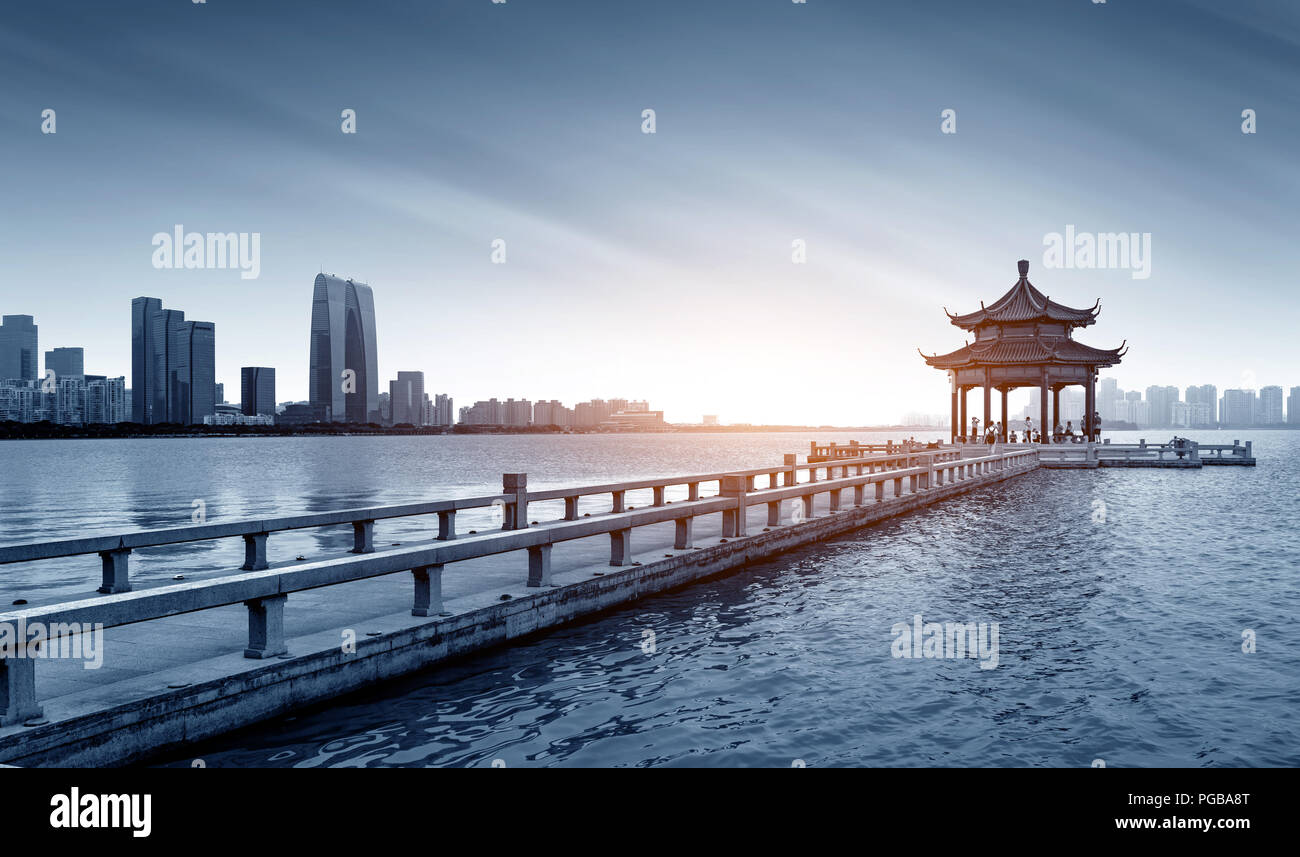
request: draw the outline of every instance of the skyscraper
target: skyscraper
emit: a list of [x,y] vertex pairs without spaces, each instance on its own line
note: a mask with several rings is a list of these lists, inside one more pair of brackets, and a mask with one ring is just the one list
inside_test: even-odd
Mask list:
[[1151,386],[1146,389],[1146,399],[1149,403],[1150,409],[1149,418],[1151,427],[1163,427],[1172,425],[1173,415],[1173,404],[1179,401],[1179,391],[1177,387],[1171,386]]
[[436,394],[435,398],[434,417],[431,424],[441,426],[451,426],[453,423],[453,402],[452,398],[445,394]]
[[398,371],[396,380],[390,382],[390,394],[391,420],[393,424],[409,424],[415,426],[424,425],[424,373],[420,371]]
[[1287,411],[1286,416],[1288,424],[1300,424],[1300,387],[1291,387],[1287,400]]
[[0,379],[10,379],[37,380],[39,376],[38,329],[31,315],[4,315],[0,324]]
[[153,345],[154,316],[161,312],[161,300],[156,298],[139,297],[132,300],[132,362],[131,421],[142,424],[153,423],[153,388],[155,357]]
[[[1207,384],[1187,387],[1185,393],[1186,402],[1190,405],[1205,405],[1203,426],[1211,426],[1217,422],[1218,416],[1217,411],[1218,397],[1216,385]],[[1201,425],[1193,420],[1192,426]],[[1195,410],[1190,408],[1189,413],[1195,414]]]
[[216,399],[215,363],[215,326],[210,322],[185,321],[183,311],[163,309],[159,298],[138,297],[132,302],[132,421],[148,424],[167,422],[186,424],[201,424],[204,417],[215,413]]
[[1283,425],[1283,389],[1279,386],[1266,386],[1259,389],[1259,419],[1256,420],[1256,424],[1265,425]]
[[54,370],[56,378],[61,379],[67,377],[84,377],[84,349],[79,347],[61,347],[45,352],[45,371]]
[[1220,402],[1220,415],[1219,419],[1221,427],[1245,427],[1253,424],[1256,405],[1256,396],[1254,390],[1231,389],[1225,390]]
[[241,410],[244,415],[276,415],[275,384],[275,369],[270,367],[241,367]]
[[328,406],[330,420],[338,422],[380,422],[375,319],[372,289],[368,286],[321,273],[314,282],[310,338],[309,378],[309,399],[311,404]]

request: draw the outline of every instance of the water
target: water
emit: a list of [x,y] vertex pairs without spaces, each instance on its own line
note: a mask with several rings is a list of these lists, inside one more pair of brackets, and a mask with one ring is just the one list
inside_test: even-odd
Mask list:
[[[1156,470],[1040,471],[897,520],[746,568],[737,574],[643,601],[589,621],[199,745],[162,762],[184,766],[200,756],[208,766],[689,766],[1005,765],[1126,766],[1300,765],[1300,647],[1293,629],[1300,611],[1295,530],[1300,433],[1251,431],[1259,467]],[[779,461],[780,452],[807,450],[804,434],[619,437],[490,437],[118,442],[110,451],[82,441],[0,445],[7,479],[1,512],[13,541],[123,523],[154,526],[188,521],[191,497],[211,496],[208,509],[244,515],[281,505],[300,510],[408,500],[443,492],[495,487],[503,470],[528,470],[534,483],[582,482]],[[928,621],[999,622],[999,665],[983,671],[977,661],[892,658],[893,627],[918,613]],[[45,573],[6,567],[6,584],[50,594],[74,586],[83,564]],[[150,562],[159,577],[180,560],[204,569],[222,551],[172,550],[170,563]],[[70,482],[35,478],[44,468],[80,475]],[[1255,631],[1257,652],[1242,652],[1242,631]],[[1196,433],[1203,442],[1231,441],[1231,434]],[[654,631],[654,652],[643,651],[647,631]],[[303,534],[304,545],[320,547],[322,537]],[[151,474],[126,475],[143,460]]]

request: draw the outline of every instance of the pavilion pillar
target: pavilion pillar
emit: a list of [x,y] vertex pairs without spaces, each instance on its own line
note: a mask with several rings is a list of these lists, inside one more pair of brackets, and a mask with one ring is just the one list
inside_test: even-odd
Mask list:
[[963,386],[958,386],[960,406],[959,423],[961,429],[960,433],[964,436],[967,432],[968,421],[967,414],[967,388]]
[[1090,442],[1094,440],[1092,423],[1096,405],[1095,394],[1095,387],[1096,371],[1090,367],[1088,383],[1086,390],[1085,404],[1084,427],[1085,439]]
[[951,443],[955,444],[960,424],[959,420],[958,393],[959,388],[956,382],[955,371],[953,374],[951,412]]
[[1050,440],[1051,427],[1048,422],[1048,390],[1047,369],[1042,369],[1040,377],[1040,418],[1039,429],[1040,435]]
[[1001,395],[1000,401],[1001,407],[1001,428],[999,440],[1004,443],[1008,440],[1008,388],[1004,387],[999,387],[999,391]]
[[1060,386],[1054,386],[1052,390],[1052,412],[1053,428],[1056,423],[1060,423]]
[[991,389],[990,384],[989,370],[985,366],[984,371],[983,394],[983,423],[984,431],[986,434],[992,421]]

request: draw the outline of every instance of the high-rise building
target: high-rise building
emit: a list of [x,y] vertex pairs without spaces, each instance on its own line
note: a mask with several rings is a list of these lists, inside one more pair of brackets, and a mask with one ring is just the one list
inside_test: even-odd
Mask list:
[[185,321],[179,327],[168,364],[169,384],[169,421],[186,425],[203,423],[203,418],[216,413],[215,346],[215,326],[212,322]]
[[533,407],[534,414],[533,419],[534,424],[540,426],[552,426],[566,427],[573,425],[573,410],[565,406],[557,400],[542,400],[535,403]]
[[161,300],[156,298],[139,297],[132,300],[132,362],[131,421],[142,424],[149,424],[155,421],[153,413],[154,400],[155,356],[153,345],[154,317],[161,312]]
[[158,298],[138,297],[132,303],[132,420],[148,424],[167,422],[186,424],[201,424],[204,417],[215,413],[217,394],[215,376],[215,326],[212,322],[186,321],[182,311],[163,309]]
[[129,405],[124,377],[108,378],[101,376],[85,376],[85,422],[90,423],[117,423],[127,421],[129,414]]
[[521,427],[528,426],[532,421],[532,403],[528,400],[516,400],[509,397],[504,405],[504,424],[513,427]]
[[45,352],[45,368],[46,372],[53,370],[56,378],[75,377],[84,377],[84,349],[80,347],[60,347]]
[[451,426],[453,423],[453,399],[445,394],[436,394],[434,401],[434,405],[432,425],[443,426]]
[[1219,422],[1222,427],[1243,427],[1253,425],[1256,407],[1256,396],[1254,390],[1232,389],[1225,390],[1220,401],[1220,409]]
[[[1218,398],[1218,392],[1215,385],[1206,384],[1197,386],[1190,386],[1186,388],[1185,399],[1188,405],[1206,405],[1206,411],[1203,415],[1205,419],[1203,423],[1193,423],[1194,426],[1207,427],[1214,425],[1218,418],[1217,410]],[[1190,409],[1192,413],[1196,409]]]
[[39,376],[38,327],[31,315],[5,315],[0,322],[0,380],[9,379],[37,380]]
[[1118,388],[1116,378],[1101,378],[1098,382],[1096,397],[1097,403],[1097,411],[1104,424],[1120,418],[1117,413],[1117,402],[1124,402],[1124,392]]
[[267,415],[275,416],[276,412],[275,385],[275,369],[271,367],[241,367],[241,411],[244,416]]
[[626,400],[615,400],[610,402],[600,399],[594,399],[588,402],[576,404],[574,410],[574,425],[581,426],[595,426],[608,419],[614,411],[623,409],[614,407],[615,403],[626,404]]
[[372,290],[369,286],[322,273],[314,281],[310,339],[309,384],[310,403],[328,406],[331,422],[380,422],[379,395],[375,316]]
[[1290,424],[1300,424],[1300,387],[1294,387],[1290,389],[1287,401],[1287,422]]
[[1146,391],[1146,399],[1149,404],[1149,427],[1166,427],[1173,424],[1173,404],[1180,401],[1180,394],[1177,387],[1169,386],[1149,386]]
[[1259,394],[1259,413],[1255,424],[1262,425],[1280,425],[1284,424],[1283,413],[1283,389],[1279,386],[1267,386],[1260,389]]
[[470,407],[462,408],[460,412],[460,423],[467,425],[505,425],[505,409],[504,404],[495,398],[486,401],[480,400]]
[[216,383],[216,389],[215,400],[218,405],[226,404],[224,387],[224,383]]
[[407,424],[419,426],[424,424],[424,373],[420,371],[398,371],[396,380],[390,382],[389,389],[392,425]]

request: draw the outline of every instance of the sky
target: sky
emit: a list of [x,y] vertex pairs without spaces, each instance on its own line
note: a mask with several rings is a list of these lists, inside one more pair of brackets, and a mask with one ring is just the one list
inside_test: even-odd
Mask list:
[[[969,312],[1009,290],[1024,257],[1036,287],[1063,304],[1103,307],[1097,324],[1077,334],[1088,345],[1131,349],[1111,375],[1127,390],[1155,384],[1300,385],[1295,234],[1300,222],[1300,3],[1214,0],[912,0],[755,0],[355,2],[143,0],[129,3],[45,1],[0,9],[0,250],[5,260],[0,313],[35,315],[41,347],[84,346],[87,372],[130,377],[130,299],[144,294],[216,326],[217,378],[237,402],[241,365],[275,366],[280,401],[306,399],[312,280],[322,270],[373,286],[381,389],[401,370],[424,370],[427,391],[451,394],[459,407],[484,398],[647,399],[670,420],[853,425],[891,423],[909,412],[947,414],[949,382],[917,354],[958,349],[966,339],[942,311]],[[236,269],[155,269],[153,235],[184,230],[260,234],[260,276],[245,280]],[[1129,269],[1045,268],[1045,238],[1066,231],[1150,234],[1149,277]],[[356,134],[343,133],[341,111],[355,110]],[[42,133],[43,110],[55,110],[55,134]],[[1245,109],[1255,111],[1255,134],[1242,133]],[[955,111],[955,133],[943,133],[943,110]],[[644,133],[644,110],[655,110],[655,133]],[[492,262],[496,240],[505,241],[505,264]]]

